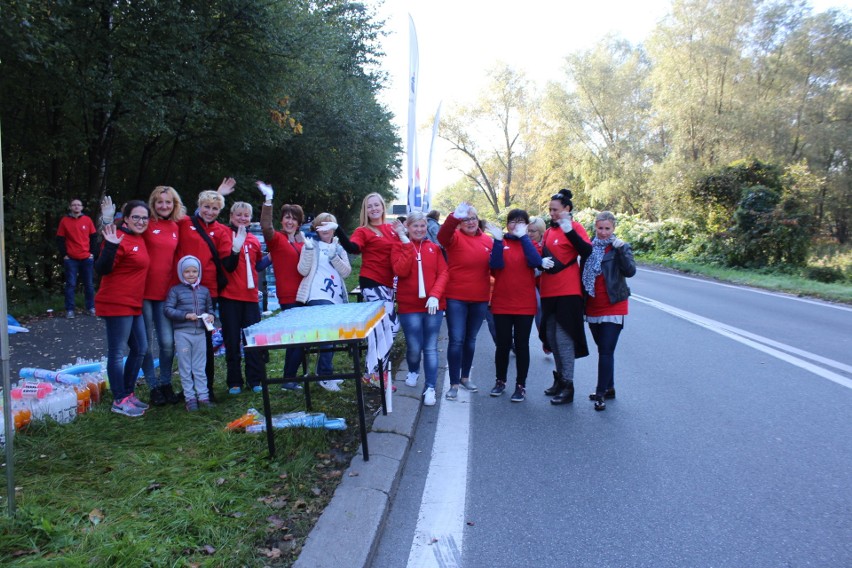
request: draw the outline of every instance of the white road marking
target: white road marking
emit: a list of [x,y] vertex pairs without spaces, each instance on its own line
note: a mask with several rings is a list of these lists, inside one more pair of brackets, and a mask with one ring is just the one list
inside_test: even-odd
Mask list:
[[[470,422],[470,393],[460,388],[457,401],[449,401],[442,397],[439,401],[439,415],[433,442],[432,454],[425,484],[415,533],[407,564],[407,568],[456,568],[461,566],[461,554],[465,522],[464,517],[467,481]],[[449,389],[449,373],[444,378],[443,394]]]
[[845,372],[852,374],[852,367],[845,364],[804,351],[717,321],[709,319],[651,299],[636,295],[630,297],[635,300],[700,326],[796,366],[848,388],[852,389],[852,380],[804,360],[809,359]]
[[668,277],[685,279],[690,281],[740,290],[753,293],[783,298],[813,305],[845,311],[852,312],[852,307],[837,303],[806,298],[802,298],[789,293],[764,290],[752,287],[746,284],[730,284],[708,280],[687,275],[676,274],[663,271],[645,268],[638,268],[639,271],[650,272]]

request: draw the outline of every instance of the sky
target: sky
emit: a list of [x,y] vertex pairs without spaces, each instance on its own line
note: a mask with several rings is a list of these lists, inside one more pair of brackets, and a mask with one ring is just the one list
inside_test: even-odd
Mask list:
[[[563,58],[571,52],[590,48],[608,34],[615,34],[636,44],[644,41],[658,22],[668,14],[672,0],[525,0],[508,3],[480,0],[386,0],[378,8],[378,15],[386,21],[385,31],[390,34],[381,43],[386,56],[381,67],[390,75],[381,99],[395,117],[400,137],[405,141],[408,106],[407,79],[409,68],[409,13],[414,20],[419,44],[419,71],[417,117],[421,180],[426,176],[432,118],[440,102],[443,114],[454,106],[474,102],[486,81],[486,70],[503,61],[515,69],[523,70],[528,78],[541,87],[549,80],[560,80],[563,75]],[[451,161],[449,146],[438,139],[433,159],[433,193],[457,180],[461,174],[448,168]],[[851,8],[852,0],[810,0],[816,12],[832,7]],[[395,184],[405,200],[405,164],[403,160],[403,178]],[[379,0],[366,0],[367,4],[378,6]]]

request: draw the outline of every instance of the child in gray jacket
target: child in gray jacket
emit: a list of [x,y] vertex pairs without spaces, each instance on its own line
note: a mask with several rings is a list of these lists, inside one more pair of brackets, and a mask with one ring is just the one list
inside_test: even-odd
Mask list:
[[214,321],[212,300],[208,289],[201,284],[201,265],[199,259],[193,256],[187,255],[180,259],[177,265],[177,272],[181,283],[172,287],[167,296],[164,307],[164,313],[173,323],[175,350],[177,356],[180,377],[188,411],[198,410],[199,406],[211,406],[206,377],[206,350],[205,331]]

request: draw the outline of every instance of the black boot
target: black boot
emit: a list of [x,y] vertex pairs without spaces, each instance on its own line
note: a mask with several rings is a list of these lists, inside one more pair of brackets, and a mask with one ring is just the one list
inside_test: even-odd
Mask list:
[[602,396],[596,396],[594,404],[594,409],[597,411],[603,411],[606,409],[606,405],[604,401],[604,397]]
[[[616,393],[614,387],[606,390],[603,396],[604,399],[616,399]],[[591,393],[589,396],[589,400],[594,401],[598,398],[596,393]]]
[[167,403],[170,404],[176,404],[181,402],[181,398],[174,392],[171,384],[167,384],[169,385],[162,386],[161,389]]
[[555,396],[550,400],[551,404],[556,405],[568,404],[572,402],[574,397],[574,386],[573,381],[566,381],[562,390]]
[[167,403],[164,393],[160,387],[156,387],[151,389],[150,394],[150,401],[151,405],[156,406],[163,406]]
[[565,386],[565,382],[563,378],[562,374],[557,371],[553,371],[554,381],[551,387],[545,390],[544,393],[547,396],[555,396],[561,392]]

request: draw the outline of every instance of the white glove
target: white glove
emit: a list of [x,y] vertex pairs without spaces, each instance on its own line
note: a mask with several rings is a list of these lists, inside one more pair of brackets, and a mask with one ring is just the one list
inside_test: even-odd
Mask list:
[[335,237],[332,238],[331,244],[334,249],[339,253],[339,251],[342,247],[339,246],[339,238],[335,236]]
[[296,231],[293,238],[294,242],[301,243],[305,243],[306,241],[304,233],[301,231]]
[[274,193],[273,188],[269,185],[261,181],[257,181],[256,184],[258,188],[264,196],[265,201],[272,201]]
[[299,234],[301,234],[303,239],[304,239],[304,246],[309,250],[313,250],[314,246],[314,242],[315,242],[313,238],[305,238],[303,233],[300,230]]
[[116,208],[112,201],[110,196],[105,196],[102,200],[100,205],[101,209],[102,223],[105,225],[113,224],[114,220]]
[[574,218],[570,212],[562,212],[560,220],[559,218],[558,223],[563,232],[567,233],[573,230],[572,222]]
[[504,236],[503,232],[500,228],[495,225],[491,223],[486,223],[486,227],[488,231],[492,234],[493,238],[498,241],[502,241]]
[[403,244],[411,242],[410,241],[407,235],[407,230],[403,224],[399,220],[395,220],[392,225],[393,230],[394,230]]
[[439,306],[439,301],[437,297],[432,296],[428,298],[426,303],[426,307],[429,314],[432,315],[436,314]]
[[612,246],[615,248],[621,248],[625,243],[625,242],[617,237],[612,241]]
[[520,222],[515,224],[514,228],[511,233],[518,238],[520,238],[527,235],[527,224]]
[[338,224],[333,222],[324,222],[318,226],[317,229],[319,231],[334,231],[338,228]]
[[550,257],[543,257],[542,260],[541,265],[544,270],[548,270],[552,268],[555,264],[552,258]]
[[469,203],[465,202],[461,202],[456,208],[453,213],[453,214],[456,219],[463,219],[467,217],[471,207]]
[[246,229],[244,226],[240,226],[237,231],[233,238],[232,251],[236,253],[240,252],[245,242],[247,233],[246,234]]

